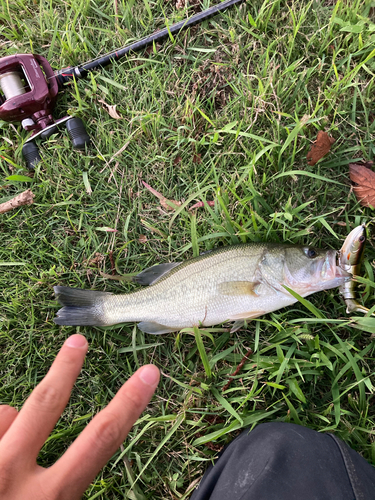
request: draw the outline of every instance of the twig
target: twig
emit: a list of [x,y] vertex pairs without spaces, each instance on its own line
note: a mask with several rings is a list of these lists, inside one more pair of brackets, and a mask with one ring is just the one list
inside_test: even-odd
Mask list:
[[112,275],[115,275],[115,269],[116,271],[115,264],[115,263],[113,255],[113,251],[111,250],[110,249],[109,256],[109,257],[111,265],[111,269]]
[[233,377],[237,375],[240,372],[248,358],[252,353],[253,352],[251,348],[250,348],[242,359],[241,361],[234,372],[231,374],[230,375],[231,378],[230,378],[225,386],[224,386],[222,390],[223,392],[228,389],[231,384],[231,383],[233,380],[232,376]]
[[35,196],[30,189],[29,189],[4,203],[0,204],[0,214],[5,213],[12,210],[24,205],[30,205],[32,204],[34,200],[34,196]]
[[119,20],[118,5],[118,1],[116,0],[114,0],[114,4],[115,22],[116,32],[118,32],[119,24]]
[[214,207],[215,205],[215,201],[207,201],[205,202],[201,201],[196,203],[188,209],[191,211],[195,209],[204,207],[206,202],[207,206]]
[[118,155],[119,155],[127,148],[130,143],[130,141],[127,141],[111,158],[108,162],[109,165]]
[[115,224],[115,228],[116,232],[113,233],[112,240],[109,246],[109,252],[112,252],[114,247],[115,240],[117,231],[117,226],[119,221],[120,210],[122,194],[124,178],[124,171],[123,169],[122,174],[121,183],[119,193],[119,201],[118,206],[116,219]]

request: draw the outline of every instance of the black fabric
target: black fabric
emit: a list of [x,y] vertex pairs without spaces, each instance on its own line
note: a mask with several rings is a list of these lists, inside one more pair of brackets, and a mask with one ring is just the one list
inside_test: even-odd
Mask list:
[[223,451],[213,466],[209,467],[190,500],[371,500],[375,500],[375,469],[361,456],[333,435],[320,433],[298,425],[279,422],[260,424],[250,432],[246,430],[230,443]]

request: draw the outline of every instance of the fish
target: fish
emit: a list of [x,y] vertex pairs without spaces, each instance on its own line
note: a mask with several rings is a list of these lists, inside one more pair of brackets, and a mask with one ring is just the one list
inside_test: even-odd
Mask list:
[[106,326],[138,321],[138,327],[141,331],[152,334],[160,334],[179,331],[184,328],[195,327],[206,327],[234,321],[231,331],[235,331],[243,326],[244,322],[295,303],[297,299],[289,293],[285,286],[304,297],[316,292],[342,286],[351,275],[336,264],[337,251],[320,249],[309,246],[300,246],[266,243],[249,243],[218,248],[186,261],[156,265],[144,270],[133,280],[144,287],[132,292],[117,295],[107,292],[77,289],[63,286],[54,287],[56,298],[62,306],[53,322],[59,325]]
[[[363,224],[353,229],[346,238],[343,245],[340,250],[338,256],[338,266],[353,277],[354,276],[359,275],[366,243],[366,226]],[[339,288],[339,290],[347,306],[346,312],[349,314],[353,312],[369,313],[369,309],[357,302],[355,293],[356,283],[353,279],[351,279],[344,282]]]

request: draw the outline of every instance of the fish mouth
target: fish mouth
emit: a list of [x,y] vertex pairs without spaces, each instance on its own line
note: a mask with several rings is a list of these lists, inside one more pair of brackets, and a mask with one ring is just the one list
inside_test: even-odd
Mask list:
[[[335,258],[336,276],[338,278],[351,278],[351,274],[340,266],[340,252],[338,251],[337,250]],[[336,257],[337,259],[337,264],[336,261]]]
[[324,258],[316,261],[315,266],[315,271],[313,274],[314,278],[311,283],[304,287],[305,291],[304,296],[314,292],[337,287],[341,285],[350,278],[350,274],[341,268],[339,266],[337,262],[338,252],[334,250],[328,250],[326,253]]
[[339,266],[338,256],[338,252],[334,250],[328,250],[326,253],[324,258],[316,261],[315,266],[316,264],[314,275],[315,279],[309,288],[320,290],[332,288],[339,286],[351,276],[346,271]]
[[286,281],[287,286],[289,286],[302,296],[308,295],[317,291],[334,288],[340,286],[352,276],[339,266],[337,262],[338,252],[334,250],[328,250],[319,258],[313,261],[308,268],[308,272],[301,276],[288,274]]
[[330,281],[336,279],[344,279],[350,277],[350,274],[342,268],[340,267],[339,256],[339,252],[334,250],[329,250],[325,258],[321,263],[321,267],[320,276],[324,281]]

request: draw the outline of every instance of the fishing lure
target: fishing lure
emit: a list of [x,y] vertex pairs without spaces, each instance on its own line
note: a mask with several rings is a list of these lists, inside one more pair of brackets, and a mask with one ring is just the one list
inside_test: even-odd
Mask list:
[[[366,230],[365,225],[361,225],[352,230],[346,238],[342,247],[339,252],[338,261],[339,267],[348,273],[353,277],[359,275],[362,262],[363,254],[366,242]],[[340,285],[339,290],[347,306],[347,313],[357,312],[368,313],[369,309],[357,302],[355,293],[356,283],[352,278]]]

